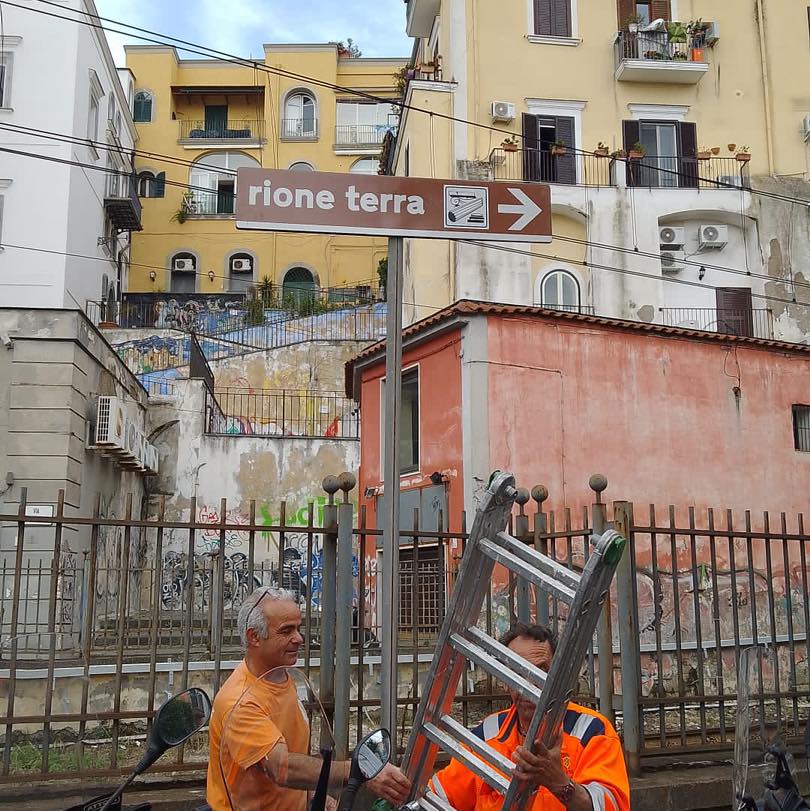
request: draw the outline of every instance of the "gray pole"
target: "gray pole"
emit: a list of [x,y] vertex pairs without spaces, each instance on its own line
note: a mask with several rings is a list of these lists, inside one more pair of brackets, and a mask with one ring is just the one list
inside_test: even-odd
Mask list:
[[[319,698],[326,706],[334,702],[334,689],[335,685],[334,668],[336,608],[336,587],[338,508],[334,503],[334,496],[339,488],[338,478],[330,475],[323,479],[323,488],[328,494],[329,503],[324,506],[323,514],[322,557],[322,594],[321,601]],[[334,719],[331,707],[326,711],[331,723]],[[307,564],[309,573],[312,573],[312,559]],[[314,579],[310,575],[309,584]],[[309,590],[308,599],[312,596]]]
[[383,520],[383,571],[380,585],[382,641],[381,684],[381,723],[395,737],[397,726],[397,682],[398,613],[399,547],[400,448],[400,411],[402,348],[402,273],[403,239],[389,238],[387,285],[387,314],[384,458],[383,480],[386,510]]
[[[521,541],[528,544],[532,541],[529,531],[528,517],[525,513],[525,505],[528,501],[530,496],[528,490],[524,488],[518,488],[515,500],[519,507],[519,514],[514,519],[515,537]],[[530,623],[530,583],[524,578],[518,577],[516,583],[516,612],[518,621],[525,623]]]
[[342,760],[348,758],[349,707],[350,697],[350,666],[353,592],[352,585],[352,561],[353,507],[349,500],[349,494],[356,484],[356,478],[352,473],[344,472],[337,478],[344,495],[344,501],[338,507],[337,566],[337,602],[335,644],[335,705],[333,726],[336,757]]

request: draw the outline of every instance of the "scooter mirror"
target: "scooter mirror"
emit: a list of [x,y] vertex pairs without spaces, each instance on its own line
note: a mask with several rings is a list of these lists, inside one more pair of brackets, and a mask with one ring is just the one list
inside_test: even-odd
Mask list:
[[391,738],[387,729],[379,729],[370,733],[358,744],[354,756],[360,771],[365,780],[370,780],[377,776],[389,761],[391,756]]
[[211,711],[211,703],[206,693],[198,688],[190,688],[173,697],[160,708],[155,718],[152,734],[166,749],[179,745],[207,724]]

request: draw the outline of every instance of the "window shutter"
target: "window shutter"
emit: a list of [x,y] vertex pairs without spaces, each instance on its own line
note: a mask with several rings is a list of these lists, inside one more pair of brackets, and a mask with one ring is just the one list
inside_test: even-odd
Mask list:
[[542,178],[540,176],[539,141],[539,129],[537,116],[524,113],[522,117],[523,135],[523,172],[524,180],[529,181],[538,181]]
[[628,21],[636,12],[634,0],[617,0],[618,28],[620,30],[627,30],[628,26]]
[[571,37],[572,33],[571,26],[571,11],[570,6],[571,0],[552,0],[552,35],[559,37]]
[[575,146],[574,119],[570,117],[555,117],[555,126],[556,139],[569,148],[565,155],[555,157],[556,167],[556,182],[563,184],[576,184],[576,155],[574,151]]
[[[633,120],[626,120],[622,122],[623,134],[623,147],[626,152],[629,152],[633,145],[640,141],[640,122]],[[635,162],[627,160],[626,166],[627,186],[636,186],[640,185],[640,168]]]
[[165,187],[166,181],[165,172],[160,172],[155,177],[152,196],[156,198],[163,198],[165,195]]
[[697,146],[696,124],[689,122],[681,122],[678,126],[678,146],[679,152],[678,169],[679,173],[678,184],[681,188],[698,188],[698,175]]
[[750,337],[754,336],[753,325],[752,294],[749,288],[716,288],[717,316],[717,331],[721,333]]
[[534,10],[535,34],[542,36],[552,36],[552,4],[553,0],[534,0]]
[[663,19],[670,22],[671,16],[671,4],[670,0],[651,0],[651,16],[653,20],[658,19]]

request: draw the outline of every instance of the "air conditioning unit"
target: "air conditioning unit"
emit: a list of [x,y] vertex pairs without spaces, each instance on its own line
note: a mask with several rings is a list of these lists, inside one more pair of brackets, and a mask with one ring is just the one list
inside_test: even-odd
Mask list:
[[190,258],[175,258],[173,262],[173,271],[194,271],[194,260]]
[[248,272],[252,271],[252,259],[233,259],[231,262],[231,270],[241,272]]
[[659,228],[659,243],[662,248],[673,249],[680,249],[686,244],[686,229],[683,227],[677,227],[667,226]]
[[499,121],[510,122],[514,120],[516,116],[515,106],[513,103],[498,101],[493,101],[491,107],[491,115],[494,120]]
[[661,251],[661,267],[663,273],[672,274],[677,273],[683,270],[685,266],[685,252],[681,250]]
[[707,30],[705,32],[705,42],[709,47],[713,47],[720,39],[720,27],[718,22],[709,22]]
[[806,115],[803,120],[802,130],[805,140],[810,139],[810,115]]
[[705,224],[699,227],[699,237],[698,241],[700,250],[708,250],[706,249],[718,250],[723,249],[728,243],[728,226],[723,225]]
[[125,445],[127,420],[124,405],[116,396],[99,396],[97,405],[96,418],[95,445],[116,447],[121,448]]

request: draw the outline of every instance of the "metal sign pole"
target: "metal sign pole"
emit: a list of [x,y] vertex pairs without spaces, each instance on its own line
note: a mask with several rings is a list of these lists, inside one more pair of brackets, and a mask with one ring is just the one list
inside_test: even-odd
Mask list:
[[402,274],[403,238],[389,238],[388,267],[386,284],[387,300],[387,318],[383,480],[386,509],[383,518],[383,567],[381,589],[382,612],[380,618],[382,629],[381,696],[381,722],[395,740],[397,725],[397,705],[398,665],[397,657],[399,614],[399,515],[400,483],[400,420],[402,352],[402,297],[403,285]]

